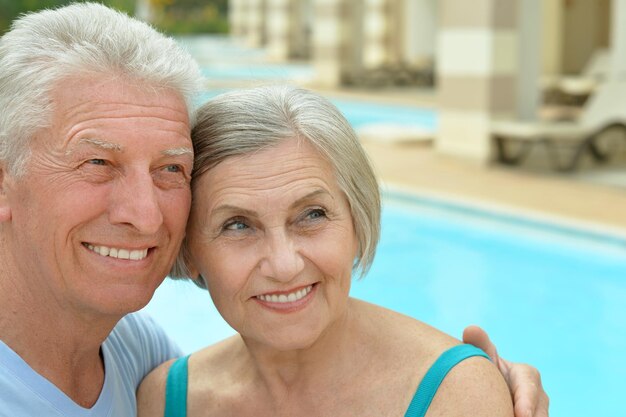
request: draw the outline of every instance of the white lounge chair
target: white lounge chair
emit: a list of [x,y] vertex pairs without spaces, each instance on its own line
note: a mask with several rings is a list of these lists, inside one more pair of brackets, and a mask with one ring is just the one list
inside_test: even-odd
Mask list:
[[549,77],[542,79],[542,85],[543,91],[549,94],[575,98],[585,98],[591,95],[601,83],[607,79],[610,63],[610,53],[609,49],[598,49],[592,55],[579,75],[559,76]]
[[[611,157],[610,152],[604,152],[599,145],[599,138],[609,131],[617,130],[621,133],[626,133],[626,81],[619,82],[608,82],[601,85],[585,105],[580,119],[576,122],[531,122],[509,121],[494,121],[491,126],[492,137],[495,142],[496,158],[498,162],[512,165],[521,163],[536,144],[545,145],[554,168],[561,171],[572,171],[576,168],[583,155],[588,154],[597,162],[605,162]],[[573,148],[573,153],[569,160],[563,161],[556,148],[566,146]],[[515,152],[511,149],[514,145],[517,148]]]

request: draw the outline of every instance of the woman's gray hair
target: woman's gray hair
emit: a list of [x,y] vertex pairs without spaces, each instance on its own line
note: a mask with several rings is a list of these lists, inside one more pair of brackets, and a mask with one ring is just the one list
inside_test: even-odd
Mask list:
[[92,3],[78,3],[66,7],[27,14],[13,22],[12,29],[0,38],[0,127],[0,160],[7,164],[6,168],[14,175],[23,175],[28,156],[30,139],[40,129],[50,125],[52,114],[51,91],[63,80],[73,76],[96,74],[102,76],[123,77],[153,89],[172,89],[186,101],[191,121],[195,115],[194,99],[201,86],[201,77],[199,69],[194,59],[171,39],[161,34],[146,24],[100,4]]
[[[380,218],[381,204],[378,183],[370,162],[353,129],[338,109],[326,99],[307,90],[286,86],[270,86],[235,91],[215,97],[199,109],[196,127],[192,130],[195,158],[192,185],[192,191],[196,180],[204,173],[228,158],[252,153],[278,144],[283,140],[295,138],[308,141],[328,160],[334,169],[337,182],[349,202],[358,245],[355,267],[362,275],[366,273],[373,260],[380,233]],[[181,278],[190,276],[184,262],[189,259],[185,242],[170,276]],[[202,287],[203,282],[195,282]]]

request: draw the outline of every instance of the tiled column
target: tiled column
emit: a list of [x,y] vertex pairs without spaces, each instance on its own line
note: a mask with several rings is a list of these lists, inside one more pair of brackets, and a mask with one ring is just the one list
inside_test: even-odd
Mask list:
[[312,0],[267,0],[267,38],[268,51],[272,59],[279,61],[283,61],[292,58],[306,58],[310,56],[310,47],[309,40],[311,27]]
[[317,81],[321,85],[327,87],[334,87],[340,85],[342,74],[352,65],[351,58],[353,49],[349,48],[348,39],[355,39],[349,35],[352,30],[349,0],[315,0],[314,4],[315,22],[313,29],[313,58]]
[[153,20],[153,14],[152,7],[149,0],[137,0],[136,5],[136,9],[135,14],[138,19],[151,23]]
[[518,62],[517,0],[440,0],[440,24],[438,44],[437,75],[440,111],[436,149],[442,153],[470,158],[482,162],[487,161],[491,155],[490,122],[492,118],[513,116],[515,112]]
[[542,0],[521,0],[520,5],[520,13],[518,33],[519,39],[519,64],[517,72],[517,119],[531,121],[537,119],[538,108],[541,102],[540,79],[542,52],[542,32]]
[[287,60],[289,58],[291,31],[293,23],[291,11],[293,0],[267,0],[267,43],[269,56],[273,59],[279,61]]
[[391,0],[364,0],[363,28],[364,32],[363,37],[364,42],[363,47],[363,65],[367,68],[376,68],[382,65],[389,63],[390,59],[389,53],[391,52],[389,26],[391,23],[391,16],[389,12],[391,5]]
[[609,75],[610,81],[626,81],[626,23],[626,0],[612,0],[611,7],[612,25],[610,37],[611,53],[611,59]]
[[246,14],[245,18],[246,34],[246,41],[249,46],[256,47],[264,45],[266,41],[265,26],[265,0],[247,0]]
[[229,0],[229,5],[228,11],[229,23],[230,27],[229,30],[231,35],[235,37],[240,38],[244,37],[246,32],[245,22],[246,16],[245,17],[246,9],[245,4],[247,0]]
[[437,29],[437,0],[402,0],[401,16],[402,40],[402,60],[409,64],[419,64],[431,62],[434,60]]

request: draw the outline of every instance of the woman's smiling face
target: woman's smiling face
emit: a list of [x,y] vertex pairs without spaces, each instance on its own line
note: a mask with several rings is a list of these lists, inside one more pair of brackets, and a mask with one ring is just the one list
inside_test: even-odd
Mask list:
[[258,152],[225,160],[196,180],[190,220],[187,234],[192,269],[204,277],[215,305],[226,321],[246,339],[280,350],[300,349],[312,345],[343,313],[347,303],[357,244],[349,204],[337,184],[332,166],[305,140],[290,139]]

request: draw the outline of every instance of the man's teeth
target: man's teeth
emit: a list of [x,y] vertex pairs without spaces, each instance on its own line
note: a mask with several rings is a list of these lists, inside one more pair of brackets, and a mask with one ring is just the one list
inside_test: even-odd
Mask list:
[[306,296],[311,291],[313,286],[309,284],[309,286],[294,292],[286,294],[282,294],[278,295],[276,294],[272,294],[258,295],[257,298],[261,300],[266,302],[279,303],[283,303],[294,302],[299,300]]
[[103,256],[107,256],[120,259],[137,260],[144,259],[147,255],[149,249],[135,250],[131,250],[114,248],[103,246],[95,246],[87,243],[86,247],[96,253]]

